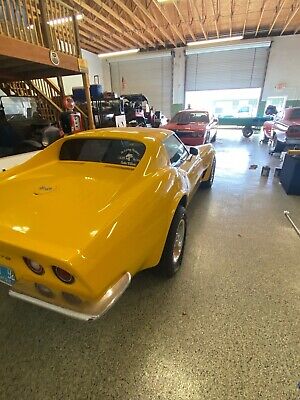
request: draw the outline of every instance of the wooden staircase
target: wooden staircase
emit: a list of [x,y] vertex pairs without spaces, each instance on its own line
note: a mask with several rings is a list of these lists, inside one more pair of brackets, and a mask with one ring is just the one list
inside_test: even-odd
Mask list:
[[[56,123],[59,121],[60,115],[63,110],[62,105],[63,94],[58,86],[49,78],[42,79],[38,79],[30,80],[5,83],[0,83],[0,88],[7,96],[30,97],[34,97],[37,99],[38,111],[43,118],[50,121],[52,123]],[[77,106],[75,106],[76,111],[81,112],[84,127],[87,129],[88,125],[88,116]]]

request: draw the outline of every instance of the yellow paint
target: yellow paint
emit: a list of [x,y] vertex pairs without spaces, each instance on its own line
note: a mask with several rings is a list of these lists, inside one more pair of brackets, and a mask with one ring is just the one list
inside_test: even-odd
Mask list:
[[[41,283],[57,291],[66,290],[89,300],[97,299],[124,273],[128,271],[133,275],[140,270],[152,267],[158,264],[172,219],[179,202],[186,196],[188,203],[206,169],[204,180],[209,178],[211,161],[215,154],[212,145],[199,146],[199,156],[191,156],[177,169],[170,165],[163,142],[172,132],[164,130],[141,128],[112,128],[85,132],[59,140],[23,164],[0,174],[0,250],[1,264],[13,268],[18,281]],[[136,168],[89,162],[59,161],[59,152],[62,144],[71,138],[121,138],[143,142],[147,150]],[[58,280],[51,269],[53,265],[66,269],[75,276],[75,284],[67,285]],[[27,268],[22,258],[24,256],[36,261],[44,267],[46,273],[40,277]]]

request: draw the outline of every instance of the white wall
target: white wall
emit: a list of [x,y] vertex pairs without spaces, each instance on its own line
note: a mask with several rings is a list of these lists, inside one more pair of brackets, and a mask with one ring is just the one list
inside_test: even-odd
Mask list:
[[[101,59],[95,54],[85,50],[82,50],[82,54],[83,58],[87,60],[88,64],[90,80],[91,83],[94,83],[94,76],[99,75],[100,82],[98,82],[104,86],[104,77]],[[81,75],[75,75],[73,76],[68,76],[63,78],[65,90],[66,95],[72,94],[72,87],[83,86]]]
[[[299,75],[300,55],[300,35],[294,35],[290,36],[275,37],[272,41],[272,45],[270,53],[262,100],[266,100],[270,96],[288,96],[288,100],[300,100],[300,79]],[[276,89],[276,84],[283,83],[287,86],[281,90]]]

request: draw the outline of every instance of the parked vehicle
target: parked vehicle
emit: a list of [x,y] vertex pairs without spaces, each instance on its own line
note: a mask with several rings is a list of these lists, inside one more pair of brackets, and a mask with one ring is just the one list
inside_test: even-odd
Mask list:
[[161,126],[164,117],[160,111],[154,111],[153,107],[150,106],[148,99],[145,95],[141,94],[123,94],[122,97],[124,101],[124,109],[126,117],[127,124],[132,125],[144,127],[152,127],[156,128]]
[[164,124],[163,128],[172,130],[182,140],[184,144],[191,146],[195,146],[200,145],[211,142],[215,142],[217,134],[217,126],[218,122],[217,118],[211,117],[207,111],[200,111],[187,109],[179,112],[165,125]]
[[23,164],[0,174],[0,252],[1,258],[0,281],[11,286],[9,294],[24,301],[82,320],[96,319],[109,309],[122,294],[130,283],[131,277],[141,270],[156,266],[164,276],[172,276],[180,269],[184,248],[187,228],[186,209],[200,184],[210,188],[213,182],[216,162],[214,149],[211,144],[189,149],[169,130],[138,128],[111,128],[84,132],[68,136],[56,142]]
[[296,107],[294,108],[287,108],[280,112],[275,116],[273,120],[265,122],[263,126],[264,138],[266,140],[271,140],[271,145],[270,152],[273,153],[282,152],[286,148],[300,147],[300,107]]
[[52,125],[49,121],[44,119],[40,116],[36,99],[31,97],[4,96],[0,98],[0,157],[8,156],[42,149],[61,137],[60,129],[56,126]]

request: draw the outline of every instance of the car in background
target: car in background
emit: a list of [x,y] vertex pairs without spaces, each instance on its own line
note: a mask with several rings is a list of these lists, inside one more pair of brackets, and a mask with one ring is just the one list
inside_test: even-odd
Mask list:
[[173,131],[182,141],[185,145],[192,146],[196,146],[211,142],[215,142],[217,133],[217,126],[218,122],[217,118],[211,117],[208,111],[204,111],[192,110],[189,109],[178,112],[166,125],[163,126],[164,129],[168,129]]
[[285,148],[290,147],[300,147],[300,107],[296,107],[292,108],[287,108],[280,112],[275,116],[273,120],[265,122],[263,126],[264,140],[267,141],[271,140],[271,145],[270,152],[275,153],[282,152]]
[[210,189],[213,182],[216,163],[214,147],[210,144],[187,149],[173,132],[161,129],[136,127],[132,128],[111,128],[87,131],[62,138],[26,162],[0,174],[0,282],[10,286],[9,294],[13,297],[80,320],[93,320],[104,314],[126,290],[133,276],[142,270],[155,267],[166,277],[171,277],[180,269],[184,248],[187,228],[186,209],[200,184]]

